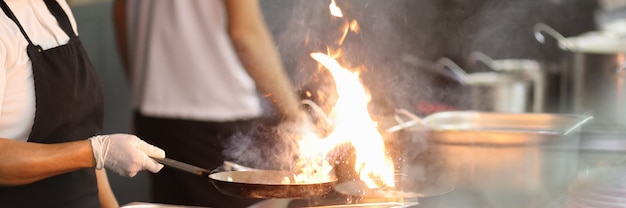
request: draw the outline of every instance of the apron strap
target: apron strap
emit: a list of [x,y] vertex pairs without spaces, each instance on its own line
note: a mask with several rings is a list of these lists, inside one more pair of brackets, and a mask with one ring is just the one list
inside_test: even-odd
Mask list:
[[18,27],[20,31],[28,42],[29,44],[34,46],[34,45],[21,25],[14,14],[10,9],[4,0],[2,0],[0,6],[4,12]]
[[67,15],[62,8],[58,3],[56,0],[44,0],[45,3],[51,13],[56,19],[61,29],[65,32],[68,37],[76,37],[76,35],[73,30],[69,19]]

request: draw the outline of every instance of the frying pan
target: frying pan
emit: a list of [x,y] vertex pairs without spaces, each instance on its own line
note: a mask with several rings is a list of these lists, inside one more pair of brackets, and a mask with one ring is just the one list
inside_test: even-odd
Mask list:
[[282,183],[285,178],[289,178],[291,182],[294,181],[292,173],[288,171],[268,170],[256,170],[256,169],[240,171],[212,171],[202,168],[167,158],[152,158],[156,161],[168,167],[180,170],[202,177],[208,177],[216,188],[222,193],[233,196],[251,198],[305,198],[324,195],[331,191],[333,187],[337,182],[337,178],[333,176],[330,181],[318,183]]

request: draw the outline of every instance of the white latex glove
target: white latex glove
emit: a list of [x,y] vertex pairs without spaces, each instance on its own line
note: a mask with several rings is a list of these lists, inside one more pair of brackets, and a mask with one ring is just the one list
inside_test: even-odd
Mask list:
[[111,135],[99,135],[89,138],[92,146],[94,157],[96,161],[96,169],[106,168],[119,174],[119,175],[131,177],[135,176],[139,171],[146,170],[156,173],[162,169],[163,165],[159,164],[149,157],[164,158],[166,153],[161,149],[145,142],[134,135],[124,134],[113,134]]

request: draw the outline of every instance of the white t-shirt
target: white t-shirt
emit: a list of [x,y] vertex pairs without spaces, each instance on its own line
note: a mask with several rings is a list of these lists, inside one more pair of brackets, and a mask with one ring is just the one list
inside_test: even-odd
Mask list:
[[261,115],[261,107],[255,84],[246,72],[239,60],[227,32],[227,15],[223,0],[185,0],[169,1],[135,0],[127,2],[127,12],[129,39],[128,43],[131,65],[134,71],[133,90],[133,105],[146,115],[161,117],[209,121],[226,121],[256,117]]
[[[26,51],[28,43],[20,31],[17,25],[0,10],[0,138],[27,141],[34,121],[35,111],[35,101],[34,84],[31,63]],[[58,25],[57,21],[51,14],[42,0],[5,0],[34,44],[40,45],[44,50],[68,43],[69,38]],[[76,24],[72,13],[65,0],[57,0],[69,17],[75,32],[76,32]]]

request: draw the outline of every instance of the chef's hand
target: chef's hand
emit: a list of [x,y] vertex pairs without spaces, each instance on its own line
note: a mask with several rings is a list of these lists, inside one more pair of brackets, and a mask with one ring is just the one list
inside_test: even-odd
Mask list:
[[161,170],[164,167],[149,157],[164,158],[166,153],[161,149],[145,142],[134,135],[124,134],[112,134],[110,135],[98,135],[90,138],[91,143],[95,160],[96,160],[96,169],[100,169],[105,168],[115,172],[123,176],[134,177],[140,170],[148,170],[155,173]]

